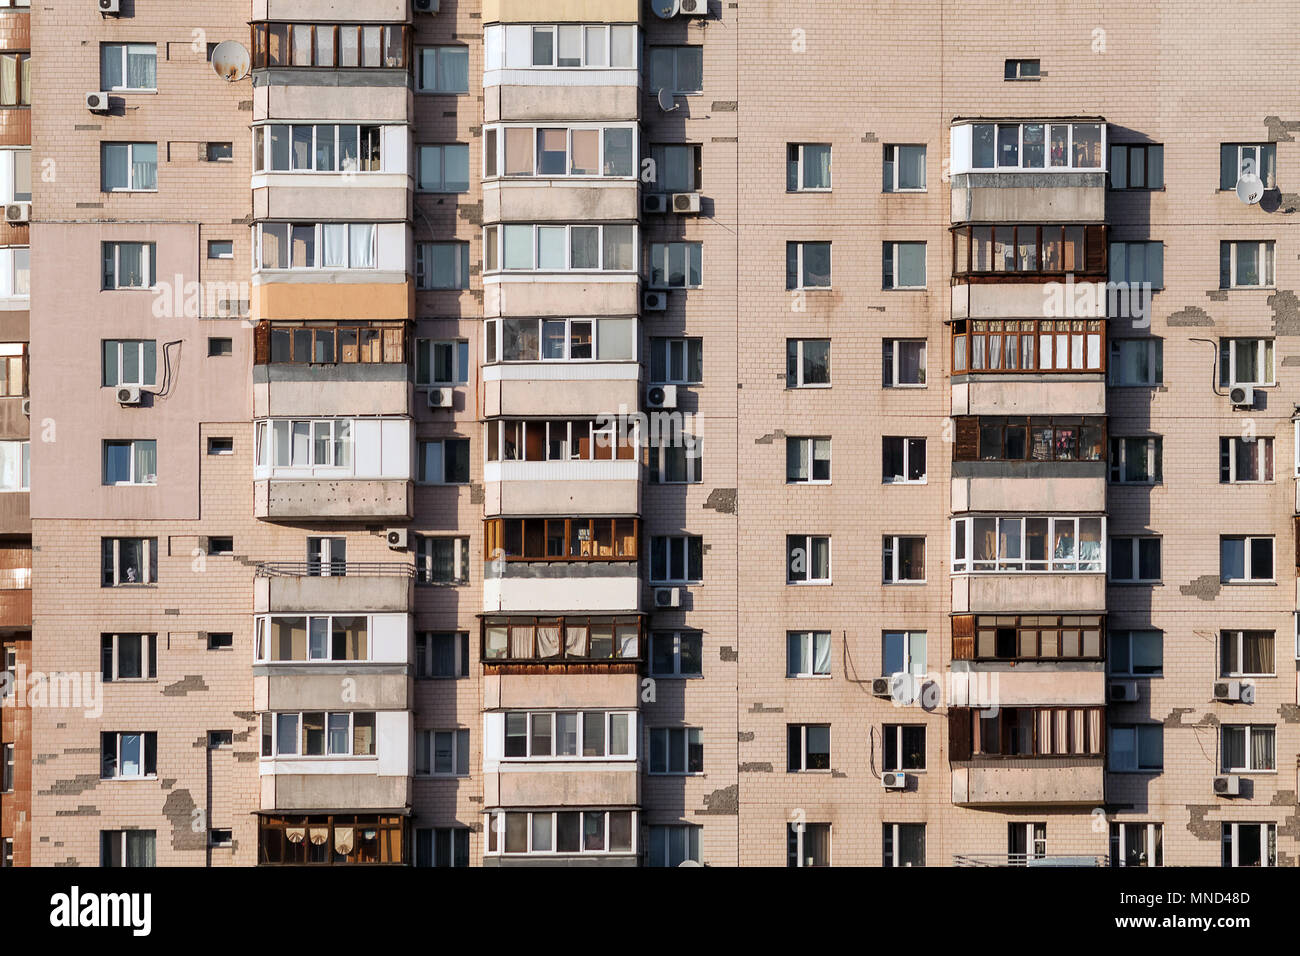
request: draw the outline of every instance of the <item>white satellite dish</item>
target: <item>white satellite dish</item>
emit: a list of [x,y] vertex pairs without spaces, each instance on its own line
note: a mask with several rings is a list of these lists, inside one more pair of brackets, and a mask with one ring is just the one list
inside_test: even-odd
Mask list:
[[212,66],[216,74],[230,83],[244,78],[250,73],[251,61],[249,51],[238,41],[228,40],[220,43],[214,48],[211,57]]
[[1264,185],[1260,177],[1251,172],[1247,171],[1240,176],[1236,185],[1236,194],[1240,201],[1249,205],[1257,204],[1261,201],[1264,191]]
[[691,859],[685,859],[678,866],[679,868],[684,867],[701,867],[703,864]]
[[660,90],[657,95],[657,101],[660,109],[667,113],[679,108],[675,101],[675,97],[672,92],[665,88]]
[[678,14],[680,7],[680,0],[651,0],[652,12],[661,19],[669,19]]

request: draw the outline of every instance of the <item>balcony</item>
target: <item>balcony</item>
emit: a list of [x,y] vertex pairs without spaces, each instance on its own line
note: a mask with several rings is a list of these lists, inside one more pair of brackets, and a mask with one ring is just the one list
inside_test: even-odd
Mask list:
[[33,623],[32,608],[32,551],[30,543],[18,544],[0,542],[0,629],[30,629]]
[[1067,661],[1038,660],[1034,661],[1006,662],[985,661],[954,663],[951,676],[954,698],[959,701],[968,700],[975,702],[995,701],[999,707],[1025,707],[1037,705],[1075,707],[1102,705],[1106,703],[1106,676],[1104,662],[1079,660]]
[[259,816],[258,865],[402,865],[411,863],[411,855],[405,841],[406,821],[402,814],[309,814],[283,815],[262,812]]
[[[584,704],[576,712],[558,713],[546,707],[487,712],[484,717],[484,805],[488,807],[515,807],[626,806],[640,804],[637,742],[640,738],[635,709],[615,710]],[[572,755],[558,755],[561,733],[558,723],[562,716],[570,720],[573,737]],[[549,735],[541,742],[533,731],[539,720]],[[511,736],[507,728],[524,729],[525,737]],[[591,735],[588,728],[594,725],[598,731]]]
[[582,417],[604,412],[613,415],[621,408],[634,413],[640,406],[640,364],[633,362],[539,362],[486,365],[482,370],[484,385],[483,416],[488,417],[511,416],[567,416]]
[[565,514],[583,508],[602,513],[617,514],[636,514],[640,507],[640,462],[634,461],[582,461],[560,462],[532,461],[490,461],[485,464],[485,515],[516,514]]
[[1021,513],[1001,516],[979,515],[952,519],[952,613],[1060,613],[1095,614],[1104,612],[1106,587],[1105,560],[1106,520],[1104,516],[1071,514],[1039,515]]
[[253,376],[254,418],[293,416],[409,416],[413,391],[409,383],[408,323],[273,323],[262,321],[256,327]]
[[952,179],[951,216],[953,223],[1000,221],[1101,221],[1105,219],[1107,132],[1105,119],[1077,117],[1057,120],[1043,119],[956,119],[950,131],[951,175]]
[[254,705],[259,712],[278,711],[327,710],[338,705],[340,681],[351,680],[354,693],[350,705],[367,710],[408,710],[411,699],[410,671],[411,617],[405,612],[363,613],[346,605],[322,604],[305,613],[261,613],[255,620]]
[[[640,71],[638,67],[640,3],[633,0],[610,2],[558,0],[501,0],[484,4],[484,120],[488,124],[501,121],[551,121],[560,116],[572,121],[633,120],[639,116]],[[574,87],[582,88],[582,96],[573,96]],[[534,24],[559,24],[554,29]]]
[[365,613],[408,613],[413,609],[414,565],[405,562],[280,562],[259,564],[256,571],[254,613],[337,611]]
[[[636,706],[637,675],[642,661],[644,617],[638,614],[593,615],[583,613],[567,615],[483,615],[480,619],[480,656],[485,673],[484,709],[537,706],[548,702],[531,697],[577,693],[584,705]],[[587,699],[593,687],[604,687],[601,699]],[[548,684],[554,674],[574,678],[569,684],[561,680]],[[550,702],[558,707],[566,706],[557,699]],[[618,695],[631,693],[630,702]]]
[[1037,574],[995,573],[973,575],[954,575],[952,579],[952,609],[954,613],[1049,613],[1054,611],[1076,613],[1101,613],[1106,607],[1106,576],[1100,573]]
[[579,609],[594,612],[636,612],[639,606],[640,585],[636,560],[620,562],[611,561],[502,563],[490,560],[485,562],[483,608],[485,612],[561,612]]
[[561,23],[570,22],[593,23],[639,23],[642,4],[637,0],[482,0],[482,21],[487,24],[506,23]]
[[483,185],[483,219],[484,223],[602,220],[636,220],[639,216],[639,185],[635,178],[620,179],[570,178],[539,178],[486,180]]
[[347,520],[410,518],[412,489],[412,422],[405,418],[360,418],[282,419],[265,419],[256,423],[256,459],[254,471],[254,517],[270,520],[293,519]]
[[[411,714],[407,709],[374,713],[374,748],[370,756],[262,756],[257,767],[261,780],[261,809],[306,812],[326,810],[393,810],[411,805]],[[278,715],[263,713],[264,719]],[[338,696],[336,687],[334,699],[337,706]]]

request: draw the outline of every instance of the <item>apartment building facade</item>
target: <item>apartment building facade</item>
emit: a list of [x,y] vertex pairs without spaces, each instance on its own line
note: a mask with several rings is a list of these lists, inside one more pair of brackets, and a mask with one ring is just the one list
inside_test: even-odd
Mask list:
[[1300,105],[1284,78],[1285,40],[1199,34],[1165,9],[1089,11],[992,2],[891,7],[635,0],[375,0],[361,12],[311,0],[206,5],[93,0],[0,15],[0,174],[6,207],[0,283],[5,368],[0,607],[7,670],[25,675],[1,726],[15,766],[0,797],[0,831],[16,865],[1170,865],[1295,865],[1297,858],[1297,599],[1286,556],[1299,514],[1300,435],[1287,390],[1296,325],[1293,170]]

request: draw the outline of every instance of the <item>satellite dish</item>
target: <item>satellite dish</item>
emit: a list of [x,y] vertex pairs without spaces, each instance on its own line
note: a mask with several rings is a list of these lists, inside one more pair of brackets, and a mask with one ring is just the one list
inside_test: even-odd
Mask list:
[[669,19],[675,16],[679,12],[680,4],[680,0],[651,0],[652,12],[661,19]]
[[218,76],[230,82],[241,80],[249,74],[251,67],[251,58],[248,50],[238,41],[228,40],[220,43],[214,48],[211,57],[212,66]]
[[1236,194],[1240,201],[1248,205],[1258,204],[1261,200],[1264,192],[1264,185],[1260,177],[1248,171],[1241,175],[1236,185]]
[[685,859],[678,866],[679,868],[684,867],[701,867],[703,864],[691,859]]
[[678,108],[673,93],[667,89],[661,89],[657,95],[657,99],[660,109],[666,112],[670,112]]

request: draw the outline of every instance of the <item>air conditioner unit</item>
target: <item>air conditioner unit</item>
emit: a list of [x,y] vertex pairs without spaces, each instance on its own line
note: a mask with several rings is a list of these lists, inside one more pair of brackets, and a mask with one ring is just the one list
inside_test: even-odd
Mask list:
[[892,678],[889,676],[872,678],[871,685],[871,692],[873,696],[885,698],[892,698]]
[[647,390],[645,400],[646,407],[650,409],[675,409],[677,405],[677,388],[674,384],[664,386],[653,386]]
[[708,16],[708,0],[680,0],[679,13],[685,16]]
[[884,772],[881,777],[883,787],[887,790],[902,790],[906,789],[907,777],[906,773],[900,772]]
[[31,401],[29,397],[22,400],[21,409],[24,416],[30,417],[31,411]]
[[1240,787],[1241,779],[1238,775],[1215,776],[1213,783],[1213,790],[1216,796],[1240,796]]
[[654,591],[654,603],[656,608],[675,608],[681,606],[681,588],[656,588]]
[[428,393],[428,406],[431,408],[450,408],[453,406],[454,396],[453,388],[431,388]]
[[642,211],[646,214],[658,214],[667,213],[669,208],[669,195],[661,193],[647,193],[642,195]]
[[25,224],[30,221],[32,204],[25,201],[23,202],[13,202],[5,205],[5,222],[12,224]]
[[142,401],[142,391],[140,387],[136,386],[124,386],[116,388],[116,401],[123,406],[140,405]]
[[413,0],[412,4],[415,12],[431,14],[440,12],[440,0]]
[[675,214],[698,214],[701,210],[701,194],[696,192],[672,194],[672,209]]
[[92,112],[108,112],[110,108],[109,101],[109,96],[108,92],[99,91],[95,92],[86,92],[85,99],[86,108]]
[[121,12],[121,0],[97,0],[99,12],[104,15],[118,16]]
[[1213,699],[1217,701],[1241,701],[1242,687],[1240,680],[1223,680],[1213,682]]
[[1136,681],[1111,681],[1108,687],[1108,699],[1113,702],[1134,702],[1139,699],[1138,690],[1138,685]]
[[668,298],[666,292],[647,292],[643,294],[643,311],[652,312],[666,310]]
[[1255,389],[1251,386],[1233,386],[1229,392],[1230,401],[1233,406],[1239,408],[1253,408],[1255,404]]
[[390,549],[397,550],[404,550],[408,548],[408,530],[404,528],[388,528],[385,533],[387,545]]

